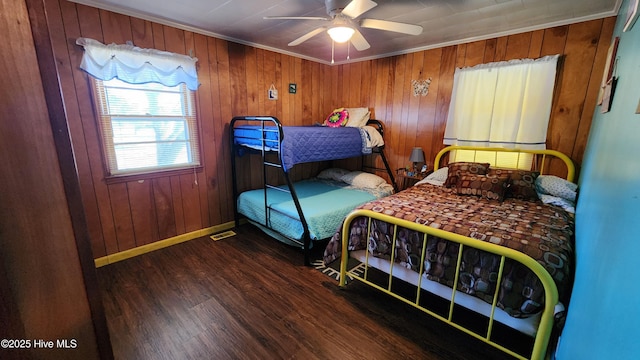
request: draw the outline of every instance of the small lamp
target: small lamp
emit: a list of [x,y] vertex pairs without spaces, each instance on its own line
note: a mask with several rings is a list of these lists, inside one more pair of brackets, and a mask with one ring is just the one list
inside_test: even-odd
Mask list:
[[413,163],[413,170],[414,174],[417,174],[417,163],[424,163],[425,160],[423,151],[421,147],[414,147],[409,158],[409,161]]

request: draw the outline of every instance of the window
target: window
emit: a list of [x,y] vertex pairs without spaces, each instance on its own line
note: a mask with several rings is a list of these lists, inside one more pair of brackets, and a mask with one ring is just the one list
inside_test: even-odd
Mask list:
[[534,160],[534,155],[530,153],[520,152],[502,152],[478,150],[459,150],[451,151],[449,162],[474,162],[489,163],[492,167],[503,168],[515,168],[525,170],[533,170]]
[[110,176],[119,176],[196,167],[200,165],[199,140],[196,122],[195,99],[194,91],[187,89],[185,84],[169,87],[158,83],[130,84],[117,79],[101,80],[93,78],[96,107],[106,165]]
[[534,60],[527,59],[477,65],[473,67],[455,69],[454,82],[444,138],[444,144],[451,145],[482,146],[494,146],[523,149],[545,149],[548,124],[551,111],[558,55],[553,55]]

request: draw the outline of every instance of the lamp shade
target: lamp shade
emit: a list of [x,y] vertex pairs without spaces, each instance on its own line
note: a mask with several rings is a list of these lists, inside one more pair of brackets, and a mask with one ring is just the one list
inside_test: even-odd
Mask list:
[[414,147],[412,150],[409,160],[411,162],[416,163],[420,163],[425,161],[424,155],[423,151],[421,147]]
[[345,26],[339,26],[333,27],[328,29],[327,32],[332,39],[336,42],[343,43],[349,40],[355,32],[353,28]]

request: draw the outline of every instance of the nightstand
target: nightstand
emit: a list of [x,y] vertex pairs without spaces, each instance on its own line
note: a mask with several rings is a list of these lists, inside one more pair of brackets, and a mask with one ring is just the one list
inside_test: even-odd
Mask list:
[[417,174],[419,175],[409,176],[405,170],[399,170],[397,173],[397,177],[396,182],[397,180],[398,191],[404,190],[414,185],[419,181],[423,179],[431,172],[421,173]]

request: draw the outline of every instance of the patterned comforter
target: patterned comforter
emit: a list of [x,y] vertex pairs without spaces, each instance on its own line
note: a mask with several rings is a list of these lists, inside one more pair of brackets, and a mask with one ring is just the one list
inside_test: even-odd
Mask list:
[[[573,245],[574,218],[561,208],[543,204],[539,201],[526,201],[509,198],[501,202],[483,199],[479,197],[459,195],[452,189],[422,183],[391,196],[369,202],[359,207],[381,213],[518,250],[534,258],[547,269],[556,282],[560,298],[565,304],[570,291],[573,272]],[[523,265],[507,259],[499,292],[498,306],[514,317],[526,317],[541,311],[544,299],[544,290],[536,276]],[[458,290],[478,297],[491,304],[496,283],[500,260],[498,256],[465,247],[462,254],[461,269]],[[430,236],[427,242],[427,250],[423,277],[453,287],[459,245],[439,238]],[[367,249],[375,256],[390,260],[394,225],[375,220],[371,229],[371,236],[367,238],[367,220],[359,217],[351,224],[349,250]],[[395,261],[408,268],[419,271],[422,248],[422,234],[401,227],[398,231],[398,237]],[[340,258],[341,244],[341,226],[325,248],[324,260],[326,264]]]

